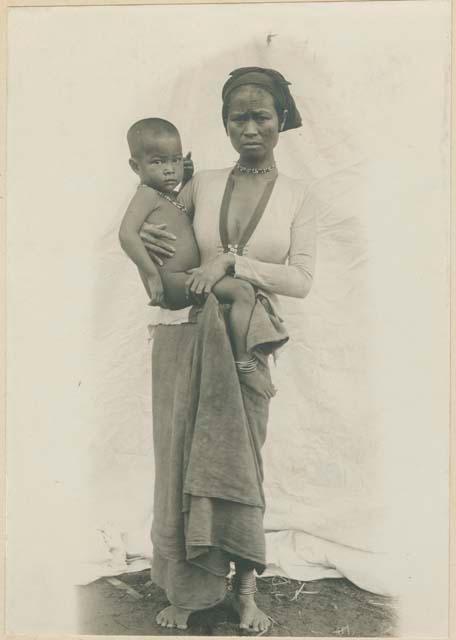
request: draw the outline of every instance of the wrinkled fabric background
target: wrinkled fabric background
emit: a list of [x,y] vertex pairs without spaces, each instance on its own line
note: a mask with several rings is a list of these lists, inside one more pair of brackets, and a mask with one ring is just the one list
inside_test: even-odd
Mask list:
[[[292,89],[303,118],[303,129],[282,134],[276,160],[283,174],[314,181],[325,206],[319,220],[318,255],[314,288],[306,300],[283,299],[283,314],[292,338],[272,372],[279,391],[273,402],[264,457],[269,571],[301,580],[346,576],[361,587],[379,593],[405,593],[403,619],[406,633],[445,634],[446,600],[448,391],[449,2],[128,7],[12,9],[9,18],[8,157],[8,530],[7,596],[9,632],[73,631],[76,617],[73,595],[61,585],[85,584],[98,577],[146,567],[152,551],[148,536],[152,511],[153,473],[149,324],[155,321],[134,268],[120,250],[116,230],[137,182],[129,168],[125,134],[132,121],[156,114],[174,121],[198,169],[229,166],[236,158],[222,127],[220,93],[227,74],[237,66],[256,65],[278,68],[293,84]],[[419,598],[427,600],[426,617],[420,616]]]

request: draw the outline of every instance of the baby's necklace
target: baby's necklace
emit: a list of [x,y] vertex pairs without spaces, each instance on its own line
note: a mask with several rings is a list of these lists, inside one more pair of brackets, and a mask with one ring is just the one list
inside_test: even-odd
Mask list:
[[167,194],[158,190],[157,189],[157,193],[163,198],[172,204],[177,208],[179,209],[181,213],[187,214],[187,210],[185,206],[181,203],[177,201],[172,198]]

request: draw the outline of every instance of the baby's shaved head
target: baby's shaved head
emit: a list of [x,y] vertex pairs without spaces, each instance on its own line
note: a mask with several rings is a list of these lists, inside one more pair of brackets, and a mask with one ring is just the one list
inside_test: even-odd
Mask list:
[[147,118],[139,121],[132,125],[128,131],[127,137],[130,153],[133,158],[138,156],[148,145],[153,144],[154,140],[161,137],[173,137],[180,138],[178,130],[173,124],[166,120],[159,118]]

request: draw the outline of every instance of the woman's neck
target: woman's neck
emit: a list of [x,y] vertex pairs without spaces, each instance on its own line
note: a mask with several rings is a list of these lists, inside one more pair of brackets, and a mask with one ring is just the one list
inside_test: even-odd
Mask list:
[[257,159],[250,157],[244,158],[241,153],[237,164],[248,169],[255,169],[262,170],[270,168],[275,166],[275,160],[272,154],[265,157],[261,159]]

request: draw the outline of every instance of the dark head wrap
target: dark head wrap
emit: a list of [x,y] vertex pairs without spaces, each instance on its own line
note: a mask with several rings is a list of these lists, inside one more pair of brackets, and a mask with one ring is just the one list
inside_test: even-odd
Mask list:
[[223,123],[226,129],[229,105],[229,98],[233,90],[245,85],[255,85],[260,87],[269,92],[273,97],[280,124],[282,124],[283,116],[286,110],[286,116],[282,131],[302,127],[302,120],[293,98],[289,89],[290,83],[278,72],[272,69],[256,67],[245,67],[232,71],[222,90],[223,107],[222,112]]

